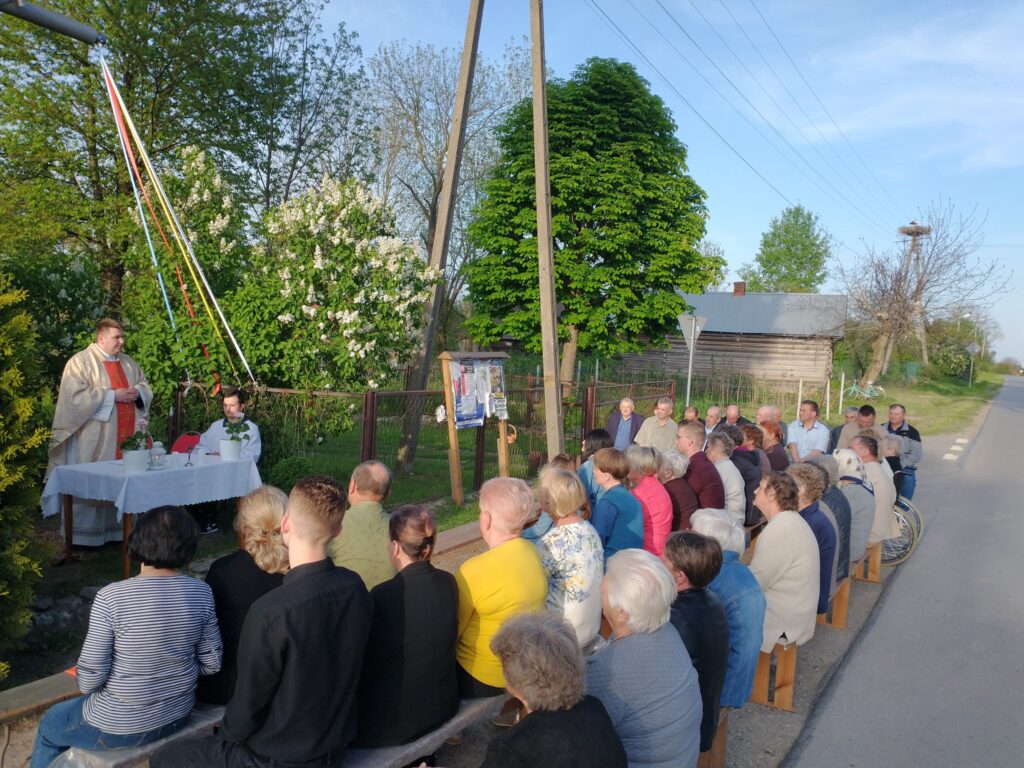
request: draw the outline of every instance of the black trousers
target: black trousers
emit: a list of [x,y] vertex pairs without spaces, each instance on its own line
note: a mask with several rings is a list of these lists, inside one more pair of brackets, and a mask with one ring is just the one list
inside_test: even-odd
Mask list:
[[300,764],[283,762],[257,755],[241,744],[225,740],[220,734],[194,739],[179,741],[157,751],[149,760],[151,768],[328,768],[333,765],[341,765],[343,752],[319,760]]

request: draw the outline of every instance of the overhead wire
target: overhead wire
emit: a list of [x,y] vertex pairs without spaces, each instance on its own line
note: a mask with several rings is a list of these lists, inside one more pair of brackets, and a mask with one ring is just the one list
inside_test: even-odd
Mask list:
[[[702,10],[696,0],[688,0],[691,6],[721,43],[775,107],[804,141],[837,177],[841,178],[844,184],[849,183],[804,131],[761,80],[750,68],[743,59]],[[832,151],[854,179],[867,191],[866,185],[849,166],[844,159],[834,148],[812,119],[806,113],[798,102],[798,108],[807,120],[815,129],[819,136]],[[883,221],[889,214],[881,208],[869,191],[865,198],[852,184],[850,188],[857,195],[859,200],[875,215],[881,214]],[[656,0],[664,12],[671,17],[671,12],[662,4],[661,0]]]
[[[879,187],[897,209],[902,211],[908,220],[913,217],[906,216],[906,212],[895,199],[887,188],[878,178],[867,164],[846,135],[818,95],[805,76],[756,4],[754,0],[748,0],[761,20],[820,107],[856,158]],[[724,0],[720,0],[720,2],[724,5]]]
[[616,35],[642,59],[647,65],[673,92],[692,113],[749,169],[790,206],[795,205],[790,199],[725,138],[696,108],[675,86],[633,41],[628,37],[594,0],[586,0],[587,3]]
[[[761,119],[812,172],[840,198],[848,209],[856,213],[866,222],[884,232],[889,232],[877,219],[870,215],[848,197],[804,157],[800,152],[745,94],[673,15],[667,11],[659,0],[655,0],[672,22],[741,98]],[[670,42],[658,26],[653,23],[643,12],[639,10],[632,0],[627,0],[631,8],[647,22],[650,27],[678,53],[678,49]],[[722,94],[716,89],[716,93]]]

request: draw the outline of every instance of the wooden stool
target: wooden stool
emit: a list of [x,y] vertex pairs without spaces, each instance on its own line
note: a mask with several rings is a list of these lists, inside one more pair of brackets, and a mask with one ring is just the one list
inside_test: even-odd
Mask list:
[[[771,653],[761,652],[756,669],[751,701],[762,705],[794,712],[793,701],[797,655],[797,646],[793,643],[785,646],[778,642]],[[773,655],[776,659],[775,668],[774,685],[771,684],[771,664]]]
[[880,583],[882,544],[883,543],[879,542],[868,547],[864,558],[856,564],[852,571],[852,578],[871,583]]
[[817,624],[841,629],[846,628],[850,591],[850,577],[843,580],[830,601],[828,612],[817,615]]
[[729,707],[723,707],[720,712],[720,716],[715,735],[711,748],[707,751],[699,754],[697,768],[726,768],[726,753],[728,729]]

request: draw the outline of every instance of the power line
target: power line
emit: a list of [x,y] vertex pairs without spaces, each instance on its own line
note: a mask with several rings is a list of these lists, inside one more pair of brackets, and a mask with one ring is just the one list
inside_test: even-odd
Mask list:
[[596,3],[596,0],[586,0],[588,4],[612,30],[624,42],[648,65],[704,125],[759,178],[791,207],[795,205],[788,197],[744,157],[689,101],[643,52]]
[[[695,0],[688,0],[691,6],[721,43],[730,53],[776,108],[799,134],[805,142],[843,183],[848,183],[844,177],[821,152],[762,82],[702,11]],[[849,166],[799,104],[795,104],[808,122],[814,127],[818,134],[852,176],[869,194],[865,197],[851,185],[850,190],[856,192],[860,201],[870,208],[875,215],[881,213],[883,220],[889,215],[881,208],[873,198],[864,183]],[[656,0],[664,12],[671,17],[671,13],[663,5],[660,0]]]
[[[869,224],[888,234],[888,230],[854,203],[803,157],[797,149],[746,96],[728,76],[703,49],[699,44],[679,23],[674,17],[666,11],[672,21],[745,102],[761,119],[789,148],[794,154],[799,159],[829,187],[837,194],[841,201],[833,197],[840,205],[844,204],[858,214]],[[627,0],[630,6],[700,77],[742,117],[746,119],[742,112],[727,98],[699,71],[646,15],[636,7],[632,0]],[[807,176],[807,178],[825,193],[830,193]],[[799,166],[794,166],[803,173]]]
[[[756,4],[754,0],[748,0],[776,42],[822,110],[828,117],[832,124],[861,164],[879,187],[894,205],[898,211],[902,208],[894,198],[889,191],[881,182],[866,163],[845,134],[806,78]],[[719,0],[724,4],[725,0]]]

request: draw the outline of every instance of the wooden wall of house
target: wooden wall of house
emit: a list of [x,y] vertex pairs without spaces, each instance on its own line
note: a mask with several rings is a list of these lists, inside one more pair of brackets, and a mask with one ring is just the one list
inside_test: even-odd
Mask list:
[[[706,332],[699,337],[694,357],[694,374],[709,375],[716,373],[754,375],[770,380],[803,380],[824,381],[831,372],[833,339],[822,337],[796,337],[725,334]],[[663,370],[670,373],[686,373],[689,351],[682,337],[670,337],[668,349],[652,349],[640,354],[622,355],[621,364],[628,370]]]

